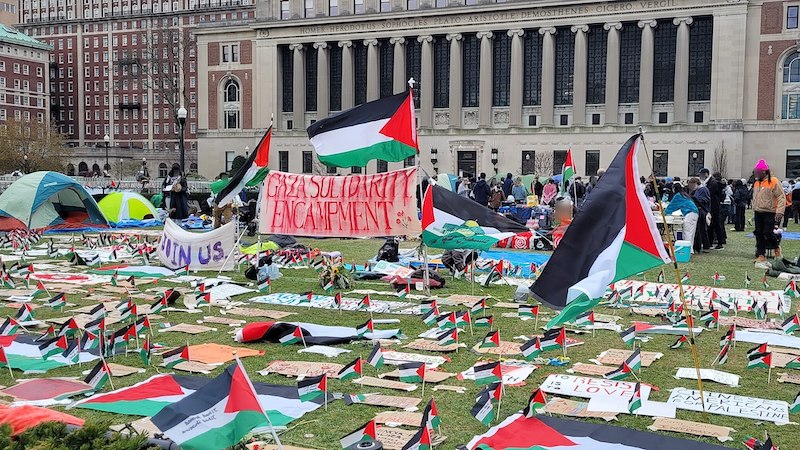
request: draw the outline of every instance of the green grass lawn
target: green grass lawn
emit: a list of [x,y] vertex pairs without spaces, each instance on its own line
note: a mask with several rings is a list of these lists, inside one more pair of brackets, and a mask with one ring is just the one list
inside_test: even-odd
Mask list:
[[[366,422],[382,409],[364,405],[345,406],[342,401],[330,403],[327,413],[321,408],[292,424],[282,437],[283,443],[322,449],[339,449],[339,438]],[[729,232],[728,246],[723,250],[695,256],[690,264],[681,264],[680,272],[691,272],[691,284],[712,285],[715,271],[726,277],[723,287],[742,288],[746,271],[750,274],[755,289],[759,288],[762,271],[754,269],[752,262],[754,240],[746,237],[747,233]],[[453,377],[444,384],[467,386],[466,394],[438,391],[436,398],[447,439],[441,449],[452,449],[487,429],[469,414],[478,389],[472,381],[460,382]],[[740,387],[732,388],[713,383],[704,383],[706,390],[792,402],[800,386],[779,384],[775,381],[781,369],[773,370],[772,384],[766,385],[766,369],[747,370],[745,353],[750,346],[742,342],[732,351],[728,363],[719,369],[741,375]],[[694,380],[674,380],[675,367],[692,367],[691,351],[687,347],[671,351],[668,346],[675,340],[675,336],[655,336],[642,350],[663,352],[666,356],[641,372],[644,381],[658,387],[659,391],[651,394],[651,400],[666,401],[670,389],[678,387],[695,388]],[[278,344],[258,343],[248,347],[266,351],[265,357],[244,358],[244,363],[253,380],[290,385],[296,381],[277,375],[262,376],[256,373],[273,360],[329,361],[346,364],[358,355],[367,356],[371,347],[365,343],[345,345],[354,352],[331,359],[318,355],[298,353],[299,346],[282,347]],[[701,421],[736,428],[734,440],[722,445],[739,448],[744,435],[762,436],[765,429],[771,434],[776,445],[787,448],[800,440],[799,428],[715,415],[708,415],[678,410],[678,419]],[[326,251],[340,250],[348,262],[362,263],[375,254],[382,240],[304,240],[304,244]],[[326,310],[273,306],[263,307],[298,313],[289,319],[322,324],[355,326],[366,321],[368,313],[348,312],[339,314]],[[574,362],[586,362],[608,348],[624,348],[619,334],[608,331],[598,331],[595,337],[585,334],[578,336],[586,344],[569,350],[568,355]],[[503,417],[522,408],[531,392],[551,373],[563,373],[567,367],[544,366],[534,372],[525,387],[508,387],[502,406]],[[321,291],[314,270],[283,270],[283,277],[273,283],[273,292]],[[503,340],[510,340],[515,336],[534,333],[533,322],[500,317],[505,310],[492,310]],[[717,353],[721,331],[705,331],[698,339],[701,365],[707,369]],[[465,370],[477,360],[477,355],[465,350],[447,355],[452,361],[442,365],[442,370],[455,373]],[[70,413],[88,420],[121,423],[137,418],[73,408]],[[412,339],[426,328],[420,318],[394,315],[376,316],[376,318],[399,318],[403,334]],[[216,333],[207,333],[188,338],[189,343],[216,342],[233,345],[233,339],[224,325],[212,325],[220,330]],[[474,293],[505,301],[512,300],[513,289],[506,286],[476,287]],[[374,388],[362,388],[349,381],[330,380],[330,392],[357,393],[382,391]],[[651,424],[651,419],[621,414],[615,425],[642,430]],[[187,335],[175,333],[156,334],[156,341],[169,347],[187,343]],[[471,293],[469,281],[447,279],[447,285],[440,293]],[[154,375],[157,371],[151,366],[146,373],[113,380],[116,387],[127,386]],[[198,315],[168,313],[165,321],[193,323],[198,319]],[[800,253],[800,241],[785,241],[783,246],[786,257],[794,257]],[[649,320],[620,310],[596,310],[623,316],[623,329],[632,320]],[[134,366],[141,366],[138,354],[132,353],[127,356],[116,356],[114,362]],[[79,368],[52,369],[46,376],[78,376]],[[387,290],[384,284],[373,282],[357,282],[354,287]],[[471,346],[481,339],[484,331],[473,335],[464,334],[461,340]],[[41,307],[37,312],[40,317],[54,317],[62,314]],[[14,383],[4,369],[0,374],[0,384],[8,386]],[[667,282],[676,282],[672,267],[666,267]],[[771,279],[771,289],[783,289],[784,283]],[[391,395],[419,395],[419,390],[408,394],[386,390]],[[658,270],[647,274],[647,280],[655,280]],[[367,375],[375,375],[375,369],[367,365]],[[425,401],[435,392],[426,388]],[[242,274],[234,274],[234,279],[243,280]],[[82,305],[87,302],[69,298]],[[390,365],[380,371],[393,370]]]

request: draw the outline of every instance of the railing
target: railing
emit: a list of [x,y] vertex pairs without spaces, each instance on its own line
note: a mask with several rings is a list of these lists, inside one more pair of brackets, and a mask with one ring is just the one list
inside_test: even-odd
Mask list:
[[[89,190],[91,194],[106,193],[116,190],[126,190],[142,192],[142,184],[134,178],[124,178],[121,180],[111,177],[71,177]],[[210,193],[210,181],[188,180],[188,187],[190,192],[195,193]],[[153,194],[161,191],[162,178],[151,178],[150,183],[146,185],[149,193]],[[9,186],[21,177],[4,175],[0,177],[0,192],[4,191]],[[112,180],[114,184],[113,189],[111,186]]]

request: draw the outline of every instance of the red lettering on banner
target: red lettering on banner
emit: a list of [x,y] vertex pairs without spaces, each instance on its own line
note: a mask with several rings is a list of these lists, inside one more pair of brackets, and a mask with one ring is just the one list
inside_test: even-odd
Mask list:
[[415,191],[416,187],[416,169],[412,168],[387,173],[372,175],[356,175],[340,177],[290,174],[274,171],[270,172],[265,180],[261,201],[260,232],[265,233],[275,233],[306,236],[333,237],[374,237],[392,235],[415,235],[420,233],[420,225],[417,216]]

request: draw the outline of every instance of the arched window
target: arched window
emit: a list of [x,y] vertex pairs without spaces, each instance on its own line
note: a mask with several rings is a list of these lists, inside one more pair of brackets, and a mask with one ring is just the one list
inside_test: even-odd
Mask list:
[[800,53],[796,51],[787,56],[784,62],[783,69],[782,103],[781,114],[781,119],[800,119]]
[[66,169],[68,177],[69,176],[75,176],[75,167],[73,164],[69,163]]
[[159,176],[160,178],[164,178],[168,175],[168,171],[166,163],[160,163],[159,166]]
[[197,173],[198,169],[198,167],[196,163],[191,163],[190,166],[190,170],[188,170],[192,173]]
[[85,175],[85,174],[88,170],[88,166],[86,162],[80,162],[78,166],[78,171],[79,175]]
[[230,78],[223,84],[223,125],[225,129],[239,129],[241,126],[241,121],[240,88],[239,83],[234,79]]
[[92,167],[92,171],[95,172],[100,172],[100,166],[96,163],[94,163]]

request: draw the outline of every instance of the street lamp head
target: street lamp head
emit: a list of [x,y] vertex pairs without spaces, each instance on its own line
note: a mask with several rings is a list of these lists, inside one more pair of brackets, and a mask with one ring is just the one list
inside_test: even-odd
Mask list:
[[177,116],[179,120],[184,121],[187,117],[187,111],[182,105],[178,110],[177,112]]
[[104,141],[106,144],[110,143],[111,138],[110,137],[107,133],[104,137]]

